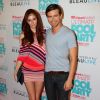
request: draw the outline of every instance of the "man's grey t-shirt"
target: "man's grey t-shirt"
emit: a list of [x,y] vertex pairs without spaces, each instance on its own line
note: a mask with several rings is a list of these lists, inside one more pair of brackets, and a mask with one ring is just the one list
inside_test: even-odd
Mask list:
[[46,63],[45,70],[46,72],[53,71],[63,71],[68,72],[69,70],[69,65],[70,67],[69,62],[69,58],[68,60],[69,53],[69,49],[77,46],[76,41],[75,35],[73,31],[71,31],[68,27],[64,26],[62,26],[57,33],[53,34],[51,29],[48,29],[46,32],[46,52],[47,50],[46,59]]

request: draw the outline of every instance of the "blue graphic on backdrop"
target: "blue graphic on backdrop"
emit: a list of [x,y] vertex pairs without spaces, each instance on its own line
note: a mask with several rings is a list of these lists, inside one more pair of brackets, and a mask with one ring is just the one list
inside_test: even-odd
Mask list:
[[6,80],[1,78],[0,79],[0,94],[4,96],[5,95],[7,95],[7,91]]
[[91,92],[90,82],[88,81],[80,80],[76,79],[74,82],[74,88],[72,89],[72,93],[76,93],[77,95],[89,97],[89,96]]
[[48,5],[54,3],[52,4],[56,4],[60,1],[58,0],[39,0],[39,11],[41,12],[45,12],[46,9]]
[[80,99],[87,100],[87,99],[90,95],[92,91],[90,79],[90,75],[83,74],[79,73],[76,73],[75,79],[74,82],[74,86],[71,92],[71,96],[75,98]]
[[4,11],[3,10],[4,5],[3,0],[0,0],[0,11]]
[[47,100],[47,96],[43,96],[42,95],[41,100]]
[[14,21],[13,24],[13,35],[14,37],[19,36],[19,35],[21,32],[21,22],[17,21]]
[[79,47],[80,46],[88,46],[89,44],[94,42],[96,36],[95,25],[95,17],[93,16],[71,16],[71,28],[74,32],[75,31],[77,38]]
[[5,47],[4,43],[0,43],[0,55],[4,55],[5,53]]
[[73,30],[74,30],[77,36],[78,41],[85,42],[93,42],[96,35],[96,33],[94,29],[94,25],[92,24],[93,25],[88,24],[84,25],[80,24],[74,24],[76,25],[72,25],[71,28]]

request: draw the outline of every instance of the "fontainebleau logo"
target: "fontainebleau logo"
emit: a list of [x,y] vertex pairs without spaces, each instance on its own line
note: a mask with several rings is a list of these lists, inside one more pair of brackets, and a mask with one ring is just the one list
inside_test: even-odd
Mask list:
[[79,56],[78,59],[78,63],[82,63],[87,64],[96,65],[97,58],[88,56]]
[[30,4],[30,0],[10,0],[10,6],[21,6],[19,7],[24,6],[29,6]]
[[3,0],[0,0],[0,12],[2,12],[4,7],[4,5]]
[[17,39],[18,39],[21,32],[21,28],[22,18],[24,17],[18,16],[12,16],[12,20],[13,32],[13,37]]
[[6,48],[5,50],[4,38],[2,37],[0,37],[0,57],[4,56],[5,54]]
[[40,13],[44,14],[44,13],[46,9],[49,4],[58,4],[59,0],[39,0],[39,9]]
[[94,23],[95,25],[95,17],[93,16],[81,16],[83,17],[75,16],[71,16],[71,29],[75,31],[77,37],[78,43],[80,46],[87,46],[92,43],[93,43],[95,38],[96,36],[95,27]]
[[7,90],[6,79],[0,78],[0,95],[4,96],[7,95]]
[[100,3],[100,0],[69,0],[69,2],[70,4],[75,3],[73,4],[78,3],[78,4],[81,3]]
[[19,47],[12,47],[12,52],[17,53],[19,52]]
[[75,77],[74,84],[74,86],[71,92],[72,92],[71,95],[73,97],[79,99],[85,100],[89,97],[92,90],[91,87],[90,76],[88,75],[83,74],[79,73],[77,73]]

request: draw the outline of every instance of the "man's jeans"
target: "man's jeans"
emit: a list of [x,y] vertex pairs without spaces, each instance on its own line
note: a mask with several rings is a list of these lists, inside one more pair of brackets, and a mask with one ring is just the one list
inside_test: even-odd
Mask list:
[[64,88],[64,84],[68,77],[69,73],[67,72],[61,72],[63,73],[59,72],[58,73],[56,72],[45,72],[44,77],[45,87],[48,100],[68,100],[68,97],[69,91],[65,91]]

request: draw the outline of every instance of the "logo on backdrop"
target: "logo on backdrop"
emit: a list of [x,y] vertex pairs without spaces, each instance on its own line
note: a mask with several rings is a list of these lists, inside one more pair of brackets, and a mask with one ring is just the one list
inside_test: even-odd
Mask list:
[[3,10],[4,6],[3,0],[0,0],[0,14]]
[[16,89],[14,89],[13,93],[19,96],[26,97],[28,97],[28,94],[26,92]]
[[12,51],[13,53],[17,53],[18,55],[19,47],[12,47]]
[[82,63],[87,64],[96,65],[97,58],[86,56],[79,56],[78,59],[78,63]]
[[7,67],[5,64],[6,59],[5,58],[6,49],[4,41],[4,38],[2,37],[0,37],[0,70],[5,70],[6,72],[8,68]]
[[46,91],[45,93],[45,88],[44,88],[42,93],[41,100],[47,100]]
[[95,38],[96,36],[95,27],[94,23],[95,25],[95,17],[93,16],[81,16],[83,17],[75,16],[71,16],[71,29],[75,31],[77,37],[78,43],[80,46],[87,46],[92,43],[93,43]]
[[75,3],[100,3],[100,0],[69,0],[69,3],[72,3],[70,4]]
[[4,24],[0,24],[0,33],[3,31],[5,31],[7,27],[8,26]]
[[39,10],[41,14],[44,14],[46,9],[48,5],[54,3],[54,4],[58,4],[59,0],[39,0]]
[[7,35],[6,36],[7,30],[7,25],[5,24],[0,24],[0,36],[6,37]]
[[[22,91],[17,89],[14,89],[13,93],[16,95],[21,96],[27,98],[28,98],[28,96],[27,92]],[[41,100],[47,100],[47,97],[45,96],[41,96]]]
[[48,100],[47,97],[48,96],[41,96],[41,100]]
[[[15,71],[16,65],[17,60],[14,60],[13,59],[14,69]],[[15,58],[17,59],[17,57]]]
[[3,57],[5,55],[6,47],[5,49],[4,38],[2,37],[0,37],[0,57]]
[[91,90],[90,76],[85,74],[79,73],[77,73],[75,77],[74,84],[74,86],[71,92],[72,92],[71,95],[73,98],[82,99],[82,100],[86,100],[86,98],[88,98],[90,96],[91,92],[92,88]]
[[7,90],[6,79],[0,78],[0,95],[3,96],[7,95]]
[[8,69],[8,68],[5,63],[7,59],[5,58],[7,58],[6,55],[6,44],[5,46],[6,42],[5,39],[7,31],[7,25],[3,24],[0,24],[0,70],[7,71]]
[[21,25],[23,17],[19,16],[12,16],[12,20],[13,32],[13,37],[17,39],[19,38],[19,34],[21,33]]
[[10,0],[10,6],[21,6],[19,7],[23,6],[27,6],[30,5],[30,0]]

